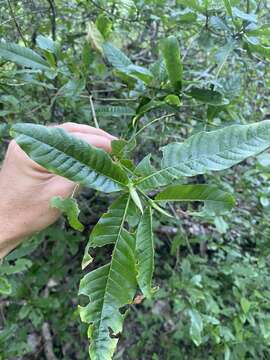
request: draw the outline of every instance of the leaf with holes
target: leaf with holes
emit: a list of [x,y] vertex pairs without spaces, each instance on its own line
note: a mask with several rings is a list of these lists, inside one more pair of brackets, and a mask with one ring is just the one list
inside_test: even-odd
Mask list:
[[81,280],[79,294],[89,297],[89,304],[84,307],[80,307],[80,314],[82,321],[90,324],[88,334],[90,341],[90,346],[89,351],[91,360],[104,360],[111,359],[115,350],[118,340],[116,335],[122,331],[124,316],[118,309],[132,302],[136,292],[137,287],[135,261],[135,237],[123,229],[117,237],[111,260],[111,262],[89,273]]
[[11,294],[12,290],[11,284],[10,284],[6,278],[2,277],[0,277],[0,294],[7,295]]
[[109,244],[115,243],[123,227],[128,211],[130,204],[130,199],[129,195],[123,195],[116,200],[109,208],[107,212],[103,215],[95,226],[92,231],[89,239],[89,243],[90,247],[100,247]]

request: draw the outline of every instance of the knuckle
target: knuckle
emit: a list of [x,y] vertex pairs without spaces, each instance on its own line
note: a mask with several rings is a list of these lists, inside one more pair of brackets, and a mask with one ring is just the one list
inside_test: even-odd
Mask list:
[[76,125],[74,122],[66,122],[61,125],[63,127],[70,127]]

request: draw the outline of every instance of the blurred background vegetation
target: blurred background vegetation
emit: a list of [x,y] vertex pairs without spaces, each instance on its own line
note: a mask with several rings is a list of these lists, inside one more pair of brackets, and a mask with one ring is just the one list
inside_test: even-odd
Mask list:
[[[150,152],[157,155],[160,147],[172,141],[180,141],[190,135],[202,130],[210,131],[233,124],[242,124],[270,119],[269,97],[270,93],[270,2],[249,0],[80,0],[28,0],[22,1],[0,0],[0,40],[29,47],[49,61],[50,67],[48,71],[16,65],[0,56],[0,153],[3,158],[9,139],[8,127],[15,122],[30,122],[47,124],[71,121],[94,126],[93,105],[100,127],[117,136],[128,139],[135,125],[139,129],[159,117],[163,118],[144,129],[133,152],[136,163]],[[269,225],[270,203],[269,167],[270,155],[266,152],[224,173],[197,177],[191,181],[202,183],[208,181],[234,194],[238,204],[230,215],[212,216],[195,205],[176,205],[171,207],[176,219],[169,220],[161,215],[155,218],[156,266],[154,281],[159,288],[153,299],[134,304],[128,314],[115,359],[170,360],[186,359],[203,360],[219,360],[270,359],[270,229]],[[54,226],[35,236],[8,256],[0,269],[0,275],[5,275],[7,282],[0,285],[2,292],[0,303],[0,360],[27,359],[63,359],[88,360],[86,328],[80,321],[77,309],[79,301],[77,294],[79,281],[82,276],[80,265],[85,245],[92,227],[111,202],[111,196],[84,189],[80,194],[81,220],[86,228],[83,234],[75,232],[62,219]],[[170,94],[166,86],[167,75],[160,56],[160,40],[174,34],[180,42],[184,72],[183,94]],[[123,60],[123,52],[134,64],[149,69],[156,75],[149,80],[146,69],[131,75],[117,65],[117,61]],[[103,40],[109,41],[122,53],[104,54],[100,46]],[[206,94],[214,89],[222,95],[222,102],[216,103]],[[188,89],[193,85],[203,90],[199,96],[187,96]],[[94,257],[103,261],[104,252],[97,248]],[[48,354],[48,347],[53,349],[53,354]]]

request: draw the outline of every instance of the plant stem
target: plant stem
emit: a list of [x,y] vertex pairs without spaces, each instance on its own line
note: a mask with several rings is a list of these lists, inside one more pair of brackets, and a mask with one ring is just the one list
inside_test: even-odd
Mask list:
[[7,0],[10,11],[11,16],[13,20],[19,34],[25,46],[27,46],[27,43],[22,32],[18,23],[15,16],[13,9],[11,5],[10,0]]
[[136,132],[133,138],[137,137],[138,135],[148,127],[152,125],[154,123],[165,118],[174,116],[176,114],[172,113],[171,114],[167,114],[160,117],[156,118],[148,123],[149,124],[144,125],[137,133]]
[[178,221],[178,225],[180,230],[184,235],[187,247],[189,251],[192,255],[194,254],[193,250],[187,236],[186,235],[184,230],[180,221],[180,217],[179,216],[175,210],[171,203],[169,203],[169,206],[175,217]]
[[99,125],[97,119],[95,110],[94,105],[92,98],[92,95],[89,95],[89,98],[91,109],[94,122],[96,128],[99,128]]
[[51,12],[51,24],[52,38],[54,42],[56,39],[56,10],[54,0],[47,0],[50,6]]
[[250,2],[251,1],[247,0],[247,13],[250,13]]

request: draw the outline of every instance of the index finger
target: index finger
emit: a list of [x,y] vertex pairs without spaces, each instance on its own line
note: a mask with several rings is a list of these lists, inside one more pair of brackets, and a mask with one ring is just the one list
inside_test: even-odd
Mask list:
[[101,129],[100,129],[87,125],[80,124],[69,122],[62,124],[56,126],[62,128],[65,130],[72,133],[75,132],[83,133],[91,135],[94,135],[103,136],[109,139],[109,140],[113,140],[118,139],[112,135]]

